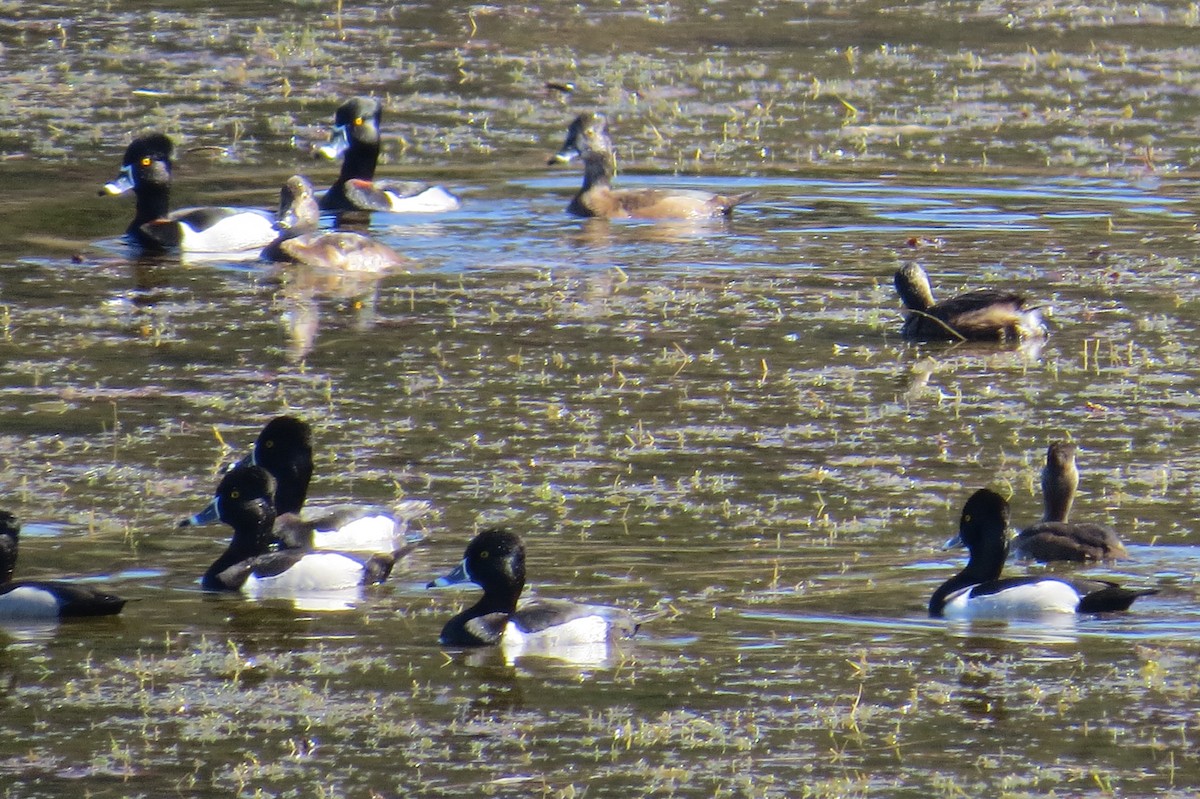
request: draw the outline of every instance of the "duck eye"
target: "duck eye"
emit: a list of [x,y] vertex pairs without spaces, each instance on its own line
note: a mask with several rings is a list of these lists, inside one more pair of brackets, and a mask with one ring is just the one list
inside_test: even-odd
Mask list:
[[972,518],[970,514],[964,514],[963,518],[963,522],[968,523],[970,522]]
[[240,491],[235,489],[235,490],[231,491],[229,495],[231,499],[238,499],[240,496]]
[[141,166],[146,167],[151,165],[152,161],[151,157],[143,157],[140,162]]
[[354,121],[354,126],[358,126],[362,125],[364,121],[362,117],[356,117]]
[[263,444],[267,448],[273,448],[274,444],[274,440],[268,440]]
[[481,552],[479,556],[481,560],[487,559],[488,558],[490,553],[486,550]]

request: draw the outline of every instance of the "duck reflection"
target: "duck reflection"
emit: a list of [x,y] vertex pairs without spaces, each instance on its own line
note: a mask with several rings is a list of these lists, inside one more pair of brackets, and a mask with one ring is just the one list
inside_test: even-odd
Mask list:
[[289,357],[293,362],[303,360],[314,347],[324,302],[326,316],[348,317],[350,329],[359,332],[368,331],[374,327],[381,274],[363,273],[338,273],[302,266],[294,265],[278,271],[280,287],[277,297],[281,311],[281,321],[289,338],[288,351]]

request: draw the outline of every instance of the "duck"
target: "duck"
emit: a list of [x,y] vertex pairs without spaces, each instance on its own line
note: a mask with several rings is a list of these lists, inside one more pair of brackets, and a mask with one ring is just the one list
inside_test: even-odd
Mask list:
[[320,212],[313,187],[310,181],[302,175],[293,175],[286,180],[281,190],[280,206],[275,225],[279,236],[263,253],[265,259],[275,261],[287,261],[315,269],[372,273],[378,273],[409,265],[411,261],[388,246],[364,234],[347,231],[318,232]]
[[455,210],[462,206],[459,198],[441,186],[431,186],[417,181],[374,180],[380,149],[380,126],[384,106],[375,98],[359,96],[349,99],[336,110],[330,143],[317,149],[318,154],[330,160],[343,159],[339,177],[320,199],[320,209],[331,211],[386,211],[402,213],[431,213]]
[[583,185],[567,207],[567,212],[580,217],[695,220],[730,216],[734,208],[752,198],[753,192],[731,195],[720,195],[698,190],[654,188],[612,189],[612,182],[616,169],[614,151],[607,127],[607,116],[599,111],[579,114],[571,123],[564,144],[547,164],[566,163],[580,157],[584,165]]
[[1036,617],[1057,614],[1097,613],[1127,610],[1137,598],[1157,593],[1156,589],[1128,589],[1110,581],[1034,575],[1001,578],[1002,568],[1008,554],[1007,530],[1009,519],[1008,501],[994,491],[985,488],[977,491],[967,500],[960,519],[958,536],[946,546],[965,546],[969,552],[968,563],[959,573],[942,584],[932,595],[928,608],[929,616],[955,619]]
[[214,499],[219,519],[234,530],[228,547],[201,577],[201,586],[205,591],[240,592],[255,597],[286,597],[309,592],[336,591],[382,582],[389,576],[395,563],[417,545],[414,541],[390,552],[365,555],[297,547],[272,549],[276,537],[275,480],[266,469],[256,465],[237,464],[222,477]]
[[[408,532],[409,521],[430,509],[424,500],[410,500],[403,503],[394,511],[374,505],[338,504],[306,512],[305,504],[313,470],[312,428],[307,422],[291,415],[281,415],[270,420],[261,431],[251,451],[237,466],[259,466],[271,475],[273,488],[271,502],[276,523],[267,549],[328,550],[374,553],[392,552],[421,538]],[[213,523],[220,519],[219,490],[210,503],[200,512],[181,521],[179,527]]]
[[174,145],[170,138],[162,133],[152,133],[135,138],[126,149],[118,177],[103,187],[103,192],[115,196],[132,190],[136,196],[135,216],[124,234],[130,243],[147,250],[164,250],[176,248],[185,253],[243,253],[260,251],[277,238],[274,221],[266,211],[248,208],[228,207],[195,207],[169,211]]
[[447,574],[430,582],[428,588],[441,587],[470,582],[483,588],[483,596],[473,605],[450,619],[442,629],[439,640],[442,645],[464,647],[498,645],[539,650],[605,644],[634,635],[641,624],[629,612],[615,607],[577,603],[564,600],[541,599],[518,606],[518,601],[525,585],[525,546],[521,535],[503,528],[489,527],[470,540],[460,564]]
[[92,586],[63,581],[13,580],[13,574],[18,555],[20,524],[15,515],[8,511],[0,511],[0,621],[33,621],[77,617],[111,616],[121,613],[127,600]]
[[1027,307],[1027,298],[1019,293],[987,289],[969,292],[941,302],[935,302],[927,273],[921,266],[911,263],[904,266],[894,274],[894,286],[905,308],[905,320],[901,332],[905,338],[917,340],[1016,340],[1045,338],[1047,330],[1039,308]]
[[1078,485],[1079,475],[1076,460],[1077,446],[1071,443],[1056,441],[1049,444],[1041,477],[1044,506],[1043,519],[1019,532],[1013,542],[1014,553],[1020,558],[1031,559],[1041,562],[1113,560],[1128,557],[1128,553],[1115,530],[1107,525],[1083,522],[1070,522],[1068,519]]

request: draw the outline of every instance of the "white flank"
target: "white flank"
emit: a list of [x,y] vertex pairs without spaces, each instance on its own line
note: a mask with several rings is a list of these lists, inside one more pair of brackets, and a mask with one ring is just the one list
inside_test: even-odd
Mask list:
[[268,215],[248,210],[221,219],[212,226],[199,232],[184,223],[180,223],[181,234],[180,249],[185,252],[198,253],[208,252],[215,253],[254,251],[260,250],[275,240],[279,234],[274,227],[274,222]]
[[60,606],[54,594],[43,589],[29,586],[20,586],[0,596],[0,619],[10,620],[25,619],[53,619],[58,617]]
[[353,558],[333,552],[314,552],[304,556],[291,567],[279,575],[263,578],[252,576],[245,583],[242,590],[249,595],[257,597],[293,597],[298,594],[353,588],[361,583],[364,572],[362,564]]
[[361,517],[333,530],[314,530],[314,548],[321,549],[355,551],[376,553],[391,552],[397,548],[397,537],[402,534],[393,518],[383,513]]
[[595,666],[607,663],[609,656],[609,625],[602,616],[587,616],[531,634],[522,632],[512,621],[507,624],[500,643],[503,655],[509,663],[522,656],[546,657],[582,666]]
[[431,213],[455,210],[461,206],[459,199],[439,186],[433,186],[417,194],[409,196],[402,196],[386,191],[390,204],[390,210],[394,212],[421,213]]
[[1029,617],[1061,613],[1074,614],[1081,598],[1072,587],[1060,581],[1048,579],[1012,587],[995,593],[977,597],[968,597],[970,587],[956,592],[949,597],[944,609],[944,617],[952,619],[993,619]]

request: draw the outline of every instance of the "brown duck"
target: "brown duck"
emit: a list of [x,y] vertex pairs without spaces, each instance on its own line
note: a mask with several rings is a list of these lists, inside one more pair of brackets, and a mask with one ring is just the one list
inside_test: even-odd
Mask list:
[[1069,522],[1068,518],[1078,485],[1079,475],[1076,463],[1076,445],[1064,442],[1054,442],[1049,445],[1041,479],[1044,503],[1043,520],[1021,531],[1014,540],[1014,550],[1018,557],[1032,559],[1043,562],[1056,561],[1085,561],[1110,560],[1127,557],[1127,552],[1114,529],[1106,525],[1091,523]]
[[287,180],[281,190],[281,198],[276,227],[280,232],[280,238],[263,252],[267,260],[290,261],[312,267],[339,271],[378,272],[411,265],[411,260],[397,253],[394,249],[363,234],[344,231],[318,232],[320,210],[311,184],[304,176],[294,175]]
[[979,290],[963,294],[941,302],[935,302],[928,276],[918,264],[907,264],[895,273],[894,284],[906,311],[902,334],[906,338],[921,340],[993,340],[1043,338],[1047,333],[1039,308],[1027,308],[1027,298],[1019,293],[994,290]]
[[563,146],[548,163],[567,162],[581,157],[584,164],[584,180],[581,188],[567,208],[568,212],[581,217],[660,219],[704,219],[731,215],[733,208],[749,199],[754,194],[720,195],[697,190],[648,188],[612,189],[612,180],[615,170],[615,157],[608,133],[606,116],[601,113],[583,113],[572,122]]

